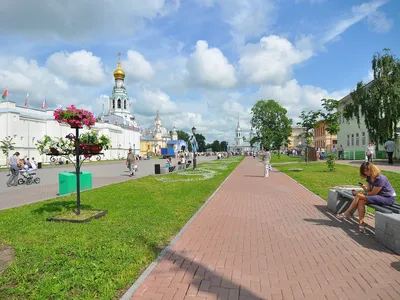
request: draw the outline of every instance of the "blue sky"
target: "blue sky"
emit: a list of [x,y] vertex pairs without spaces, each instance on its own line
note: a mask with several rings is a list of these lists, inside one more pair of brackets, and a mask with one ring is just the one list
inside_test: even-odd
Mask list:
[[288,109],[288,114],[295,122],[302,109],[319,109],[321,98],[329,97],[339,99],[347,94],[359,80],[371,80],[371,56],[384,48],[390,48],[395,55],[400,56],[399,29],[400,1],[390,0],[357,1],[321,0],[150,0],[145,2],[137,0],[101,1],[89,4],[75,0],[66,2],[55,0],[49,4],[24,0],[16,1],[6,0],[1,9],[0,32],[3,38],[0,47],[0,89],[9,88],[9,99],[22,105],[25,95],[29,92],[31,106],[39,108],[45,96],[50,108],[73,103],[99,113],[103,102],[107,110],[108,103],[106,96],[110,94],[113,83],[112,73],[116,65],[117,53],[121,52],[122,65],[126,72],[126,85],[133,103],[133,112],[143,127],[150,126],[158,108],[165,126],[170,129],[174,123],[180,129],[187,130],[195,125],[209,139],[232,140],[237,117],[241,118],[242,128],[249,131],[250,109],[258,99],[275,99]]

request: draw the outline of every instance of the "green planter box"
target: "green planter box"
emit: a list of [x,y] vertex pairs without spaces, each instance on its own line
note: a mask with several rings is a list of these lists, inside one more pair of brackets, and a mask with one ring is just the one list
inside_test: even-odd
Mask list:
[[[71,172],[62,172],[64,173],[59,173],[59,195],[63,195],[68,194],[75,192],[76,192],[76,174]],[[81,172],[80,177],[80,189],[83,190],[91,189],[92,187],[92,173],[88,172]]]

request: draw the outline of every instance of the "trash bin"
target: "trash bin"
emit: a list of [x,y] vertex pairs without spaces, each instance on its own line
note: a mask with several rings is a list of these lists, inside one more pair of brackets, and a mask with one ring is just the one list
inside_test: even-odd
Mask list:
[[161,174],[161,169],[160,164],[155,164],[155,174]]
[[43,168],[42,167],[42,162],[38,162],[37,167],[39,169]]

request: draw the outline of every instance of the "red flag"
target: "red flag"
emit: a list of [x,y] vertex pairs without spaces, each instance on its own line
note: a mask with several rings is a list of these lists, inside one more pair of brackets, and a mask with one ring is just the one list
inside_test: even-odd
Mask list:
[[8,89],[7,89],[3,92],[2,99],[5,100],[6,100],[6,99],[8,96]]
[[24,106],[27,107],[28,106],[29,98],[28,100],[29,94],[28,92],[25,99]]

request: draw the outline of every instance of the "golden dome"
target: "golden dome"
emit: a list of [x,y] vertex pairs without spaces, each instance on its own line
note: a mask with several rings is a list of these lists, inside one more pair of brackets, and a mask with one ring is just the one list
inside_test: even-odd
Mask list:
[[124,79],[125,77],[125,73],[121,66],[120,60],[118,60],[118,64],[116,69],[115,70],[113,74],[115,79]]

